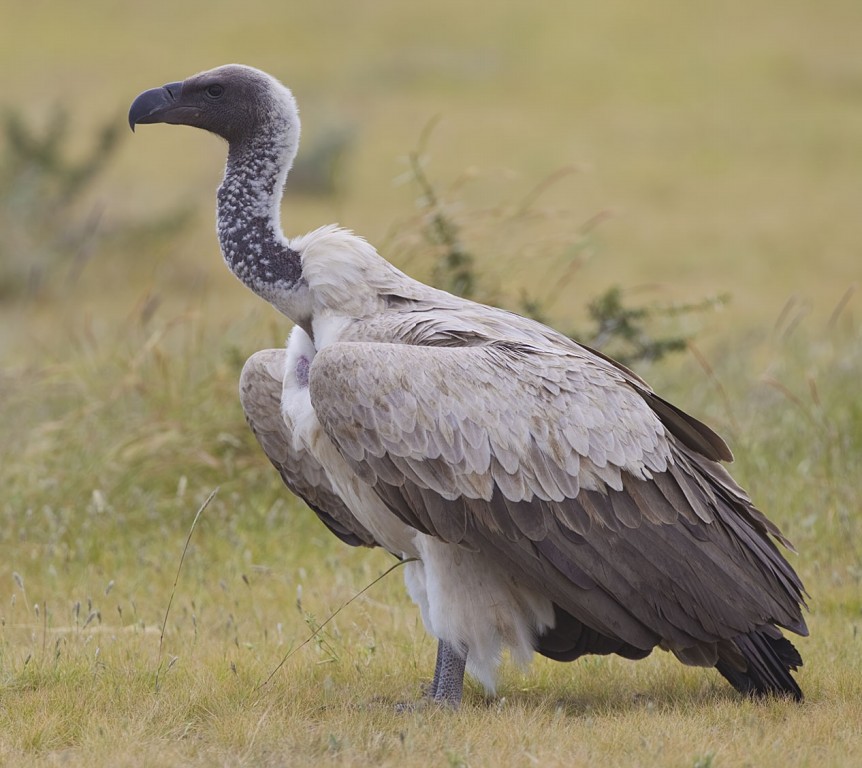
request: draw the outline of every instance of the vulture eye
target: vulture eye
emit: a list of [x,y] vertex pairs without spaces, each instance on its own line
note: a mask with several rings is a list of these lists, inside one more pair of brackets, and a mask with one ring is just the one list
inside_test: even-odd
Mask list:
[[216,99],[220,98],[223,94],[225,89],[223,85],[218,84],[214,84],[206,87],[206,95],[212,99]]

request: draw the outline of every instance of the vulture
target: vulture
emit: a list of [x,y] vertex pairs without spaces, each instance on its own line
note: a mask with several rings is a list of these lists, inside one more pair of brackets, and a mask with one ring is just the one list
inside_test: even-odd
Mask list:
[[380,547],[405,560],[405,585],[438,649],[427,697],[457,708],[462,698],[465,669],[492,695],[502,652],[526,664],[535,652],[560,662],[595,653],[642,660],[657,646],[689,665],[713,667],[743,695],[803,698],[792,673],[803,661],[781,629],[807,636],[804,585],[775,543],[793,548],[721,464],[732,460],[731,450],[713,430],[662,398],[630,369],[534,320],[431,288],[393,267],[364,239],[335,225],[287,238],[279,222],[282,192],[299,144],[300,124],[294,96],[276,78],[251,67],[231,64],[140,93],[129,110],[129,126],[162,122],[198,127],[227,140],[227,165],[217,196],[217,233],[224,259],[235,276],[294,323],[285,348],[255,352],[245,364],[239,383],[241,404],[255,437],[289,489],[304,500],[333,534],[350,546]]

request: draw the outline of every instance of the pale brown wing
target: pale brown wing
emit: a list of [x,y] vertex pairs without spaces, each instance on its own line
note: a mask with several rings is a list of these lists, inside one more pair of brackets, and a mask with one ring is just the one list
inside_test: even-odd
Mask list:
[[[311,370],[311,401],[324,429],[360,477],[407,523],[440,539],[480,549],[501,560],[513,574],[539,589],[580,622],[641,649],[660,643],[679,650],[734,637],[773,623],[803,632],[801,583],[768,536],[777,532],[719,465],[688,447],[702,439],[708,457],[718,448],[694,427],[687,440],[675,437],[652,400],[621,372],[580,352],[540,350],[524,344],[496,344],[460,348],[353,343],[331,345],[317,354]],[[673,408],[675,421],[689,425],[698,422]]]
[[279,472],[286,486],[312,509],[331,532],[344,542],[353,546],[377,546],[372,535],[358,522],[333,488],[323,468],[309,453],[295,448],[291,436],[293,425],[288,423],[281,407],[283,388],[285,349],[274,349],[257,352],[246,362],[240,378],[240,398],[247,421],[268,458]]

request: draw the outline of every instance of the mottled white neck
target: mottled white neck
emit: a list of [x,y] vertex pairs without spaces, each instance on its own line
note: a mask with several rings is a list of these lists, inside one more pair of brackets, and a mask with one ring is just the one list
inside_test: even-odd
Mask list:
[[224,178],[217,195],[217,231],[223,255],[230,269],[245,285],[299,325],[310,325],[310,305],[307,286],[303,277],[300,253],[290,248],[280,224],[280,203],[286,178],[298,148],[299,121],[291,95],[284,88],[286,96],[282,99],[275,99],[269,118],[248,137],[231,144]]

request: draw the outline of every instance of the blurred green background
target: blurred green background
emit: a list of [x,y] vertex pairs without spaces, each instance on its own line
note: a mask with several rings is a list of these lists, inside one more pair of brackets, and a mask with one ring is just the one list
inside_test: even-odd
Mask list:
[[[532,229],[529,241],[514,231],[503,268],[495,265],[501,246],[472,248],[504,285],[542,291],[541,240],[575,231],[598,214],[603,218],[574,283],[552,310],[560,318],[612,283],[631,289],[646,286],[662,301],[731,294],[727,323],[770,324],[794,294],[825,318],[861,274],[858,196],[862,167],[862,58],[857,54],[862,6],[852,0],[815,3],[763,0],[709,4],[672,2],[408,3],[383,0],[347,2],[82,2],[71,5],[3,0],[0,46],[3,108],[17,110],[40,130],[58,105],[69,110],[71,156],[108,120],[120,122],[137,92],[233,60],[273,72],[296,92],[304,123],[303,155],[333,137],[347,136],[334,195],[298,196],[285,206],[285,228],[290,235],[335,220],[367,237],[396,263],[404,254],[388,244],[393,226],[414,214],[417,189],[398,182],[407,169],[405,159],[432,118],[439,119],[428,143],[428,174],[445,188],[457,184],[457,199],[468,211],[515,203],[545,177],[567,166],[576,171],[542,195],[543,210],[566,210],[566,217]],[[128,303],[146,290],[189,297],[205,285],[221,310],[242,312],[257,302],[220,267],[212,223],[213,193],[220,177],[225,148],[188,130],[157,128],[123,136],[107,170],[87,192],[105,230],[115,221],[191,208],[196,215],[180,250],[134,254],[134,248],[98,248],[84,270],[115,301]],[[68,288],[98,315],[104,293],[86,282]]]

